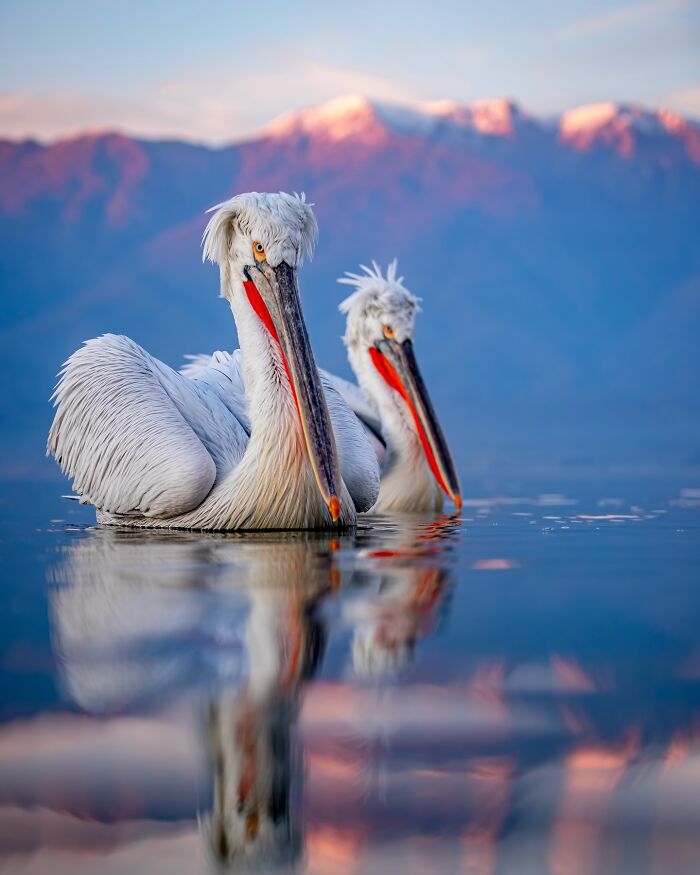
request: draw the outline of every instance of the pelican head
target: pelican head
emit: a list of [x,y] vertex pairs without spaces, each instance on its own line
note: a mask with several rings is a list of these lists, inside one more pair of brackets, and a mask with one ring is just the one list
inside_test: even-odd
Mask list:
[[221,295],[230,301],[238,327],[241,346],[253,344],[264,353],[249,358],[275,373],[270,381],[260,374],[251,374],[251,385],[265,382],[269,388],[287,384],[292,391],[288,394],[298,414],[308,455],[318,487],[334,522],[339,519],[342,484],[332,427],[302,313],[296,272],[305,255],[311,255],[317,235],[317,226],[311,207],[302,196],[253,192],[239,195],[215,207],[203,236],[203,256],[220,265]]
[[417,438],[431,472],[439,485],[459,509],[461,505],[460,483],[449,449],[418,367],[413,347],[413,333],[416,313],[420,311],[419,300],[403,284],[403,277],[397,277],[397,261],[393,260],[385,276],[375,261],[371,268],[361,265],[362,274],[348,273],[337,281],[354,287],[354,292],[340,304],[340,311],[348,315],[344,339],[352,365],[365,391],[384,418],[399,422],[403,431],[411,433]]

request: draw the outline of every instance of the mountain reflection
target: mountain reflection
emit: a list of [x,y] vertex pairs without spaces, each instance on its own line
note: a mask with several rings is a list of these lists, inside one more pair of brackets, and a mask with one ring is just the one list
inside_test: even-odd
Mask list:
[[[630,599],[592,578],[588,618],[571,617],[565,583],[539,585],[537,572],[525,577],[517,565],[473,540],[457,519],[380,519],[340,538],[310,533],[227,536],[97,530],[83,533],[64,549],[51,573],[49,612],[59,680],[73,714],[44,715],[29,724],[0,732],[0,767],[7,799],[34,806],[32,830],[40,819],[45,843],[70,849],[71,871],[87,848],[115,857],[113,871],[149,871],[169,852],[175,873],[214,870],[271,872],[290,867],[318,875],[357,875],[368,872],[592,875],[691,872],[700,847],[694,827],[700,820],[696,783],[700,768],[700,707],[695,614],[675,610],[660,617],[657,589],[639,579],[646,598]],[[18,753],[34,735],[50,766],[23,761]],[[4,769],[3,750],[12,751],[17,773]],[[608,621],[608,613],[625,619],[626,635]],[[81,872],[104,871],[88,860]],[[47,871],[39,855],[31,872]],[[12,838],[33,848],[30,836]]]

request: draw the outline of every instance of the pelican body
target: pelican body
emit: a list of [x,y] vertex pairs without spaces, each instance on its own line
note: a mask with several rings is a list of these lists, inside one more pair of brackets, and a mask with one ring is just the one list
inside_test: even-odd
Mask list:
[[296,273],[305,255],[310,255],[317,233],[315,217],[302,195],[246,193],[215,207],[203,237],[204,256],[220,266],[222,296],[230,302],[240,341],[240,381],[223,362],[214,360],[193,380],[175,372],[127,337],[108,335],[89,341],[66,362],[54,396],[56,412],[47,445],[82,501],[96,506],[98,522],[131,526],[209,530],[323,528],[353,525],[357,512],[367,510],[375,501],[379,485],[376,457],[353,413],[332,388],[321,385],[301,309]]
[[408,513],[442,510],[444,492],[460,510],[461,506],[460,483],[450,451],[417,364],[412,342],[418,299],[404,287],[402,277],[396,277],[397,263],[394,259],[385,277],[376,263],[370,268],[362,266],[363,274],[347,274],[338,281],[353,286],[355,291],[339,306],[347,318],[344,342],[360,388],[334,376],[333,382],[373,437],[375,446],[382,468],[380,494],[373,511]]

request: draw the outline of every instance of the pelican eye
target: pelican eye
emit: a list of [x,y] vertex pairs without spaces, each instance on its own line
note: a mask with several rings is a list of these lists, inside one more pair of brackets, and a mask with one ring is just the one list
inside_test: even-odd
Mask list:
[[266,253],[263,245],[259,242],[253,242],[253,252],[256,262],[263,262],[266,258]]
[[395,338],[395,333],[393,327],[384,323],[383,328],[383,333],[386,338],[392,340]]
[[245,832],[247,840],[252,841],[257,837],[259,830],[259,817],[256,809],[250,813],[248,815],[245,822]]

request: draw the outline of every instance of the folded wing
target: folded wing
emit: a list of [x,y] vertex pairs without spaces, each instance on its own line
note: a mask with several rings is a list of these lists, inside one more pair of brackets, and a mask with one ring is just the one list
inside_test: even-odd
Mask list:
[[128,514],[167,518],[190,510],[200,505],[215,483],[239,462],[249,438],[241,418],[235,415],[235,399],[227,405],[209,383],[206,368],[197,380],[188,380],[153,357],[127,337],[106,334],[83,345],[66,363],[54,396],[56,412],[47,445],[64,472],[73,479],[73,487],[83,501],[111,514]]
[[384,465],[386,454],[386,443],[383,436],[381,421],[378,415],[367,399],[359,386],[327,371],[321,370],[320,373],[339,394],[361,423],[375,454],[380,468]]
[[355,505],[357,512],[367,512],[376,502],[379,494],[380,482],[380,472],[377,456],[366,431],[362,423],[333,384],[325,371],[321,370],[320,376],[336,440],[342,477]]

